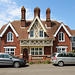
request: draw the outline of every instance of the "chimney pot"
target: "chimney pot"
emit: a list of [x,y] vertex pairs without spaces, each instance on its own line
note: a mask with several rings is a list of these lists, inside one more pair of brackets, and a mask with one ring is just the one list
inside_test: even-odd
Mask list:
[[25,10],[24,5],[21,9],[21,27],[26,27],[26,21],[25,17],[26,9]]
[[34,10],[34,16],[35,18],[37,14],[40,19],[40,8],[38,7],[37,6]]
[[50,8],[47,8],[46,11],[46,21],[47,27],[51,27],[51,23],[50,16],[51,11]]

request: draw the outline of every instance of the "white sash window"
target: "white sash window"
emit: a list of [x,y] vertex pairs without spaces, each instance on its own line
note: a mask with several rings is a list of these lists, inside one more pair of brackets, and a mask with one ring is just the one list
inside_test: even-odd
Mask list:
[[7,42],[13,42],[13,33],[12,32],[8,32],[7,37]]

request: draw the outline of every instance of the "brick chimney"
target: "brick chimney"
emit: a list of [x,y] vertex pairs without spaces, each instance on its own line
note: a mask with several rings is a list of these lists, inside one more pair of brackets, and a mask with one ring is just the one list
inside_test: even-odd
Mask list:
[[47,27],[51,27],[51,23],[50,16],[51,11],[50,8],[47,8],[46,11],[46,21]]
[[24,5],[21,9],[21,27],[26,27],[26,21],[25,17],[26,9],[25,10]]
[[34,16],[35,18],[37,14],[40,19],[40,8],[38,7],[37,6],[34,10]]

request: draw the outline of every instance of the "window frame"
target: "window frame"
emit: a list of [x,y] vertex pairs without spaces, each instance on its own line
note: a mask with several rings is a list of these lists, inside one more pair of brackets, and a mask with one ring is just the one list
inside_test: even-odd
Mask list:
[[[13,33],[12,32],[9,32],[7,33],[7,42],[13,42]],[[11,35],[12,35],[12,38],[11,38]],[[10,38],[10,40],[8,40]],[[9,35],[9,34],[11,34]],[[10,37],[8,38],[8,37]],[[12,39],[12,40],[11,40]]]
[[[65,42],[65,34],[63,32],[59,32],[59,34],[58,34],[58,40],[59,42]],[[61,38],[61,40],[59,40],[59,36],[61,35],[60,39]],[[63,34],[63,37],[62,37],[62,34]],[[62,40],[63,39],[63,40]]]
[[[56,49],[58,50],[57,51],[58,53],[62,53],[63,52],[64,53],[62,50],[64,48],[65,50],[66,53],[67,51],[66,47],[65,49],[64,47],[62,48],[60,47]],[[59,48],[61,51],[59,52],[58,51]]]
[[33,38],[34,36],[34,30],[31,30],[29,35],[31,35],[31,31],[33,31],[33,37],[30,36],[30,38]]
[[75,42],[73,39],[75,38],[75,36],[72,37],[72,42]]
[[[39,38],[40,36],[41,38],[44,37],[44,35],[44,34],[43,30],[40,30],[39,32]],[[41,31],[43,33],[41,34],[40,33]],[[43,36],[41,36],[40,35],[43,35]]]
[[[6,48],[5,47],[5,52],[6,54],[10,54],[12,52],[14,52],[14,56],[15,54],[15,48]],[[14,49],[14,51],[11,51],[11,49]],[[8,51],[6,51],[8,49],[10,50]],[[8,52],[9,52],[10,53],[8,53]]]
[[[34,52],[34,56],[36,51],[35,50],[37,48],[38,48],[38,56],[40,53],[40,48],[42,48],[42,55],[44,55],[44,48],[42,47],[32,47],[30,49],[30,56],[31,55],[33,54],[31,52]],[[34,48],[34,51],[32,51],[31,50],[33,48]]]

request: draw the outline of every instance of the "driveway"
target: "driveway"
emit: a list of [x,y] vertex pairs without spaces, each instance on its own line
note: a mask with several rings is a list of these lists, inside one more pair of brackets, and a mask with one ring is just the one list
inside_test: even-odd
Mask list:
[[75,75],[75,65],[73,66],[66,66],[62,67],[54,66],[51,64],[36,64],[32,65],[28,65],[25,67],[18,68],[8,67],[0,67],[0,75]]

